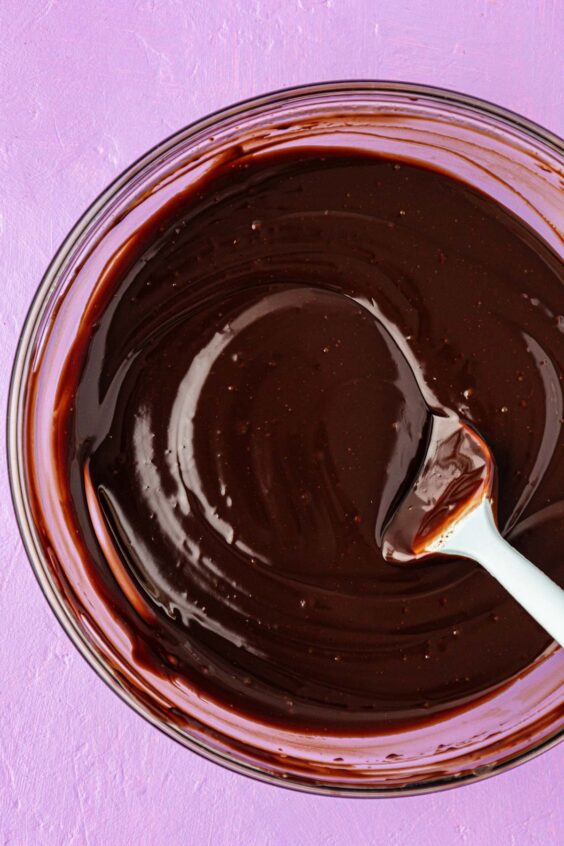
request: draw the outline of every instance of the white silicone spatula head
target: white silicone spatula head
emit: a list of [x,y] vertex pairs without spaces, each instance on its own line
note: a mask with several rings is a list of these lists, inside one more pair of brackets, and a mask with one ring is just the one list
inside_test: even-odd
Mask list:
[[564,591],[502,538],[495,521],[493,502],[495,487],[495,464],[487,444],[472,428],[455,416],[442,418],[433,414],[426,452],[419,471],[396,508],[384,532],[383,555],[389,562],[406,565],[433,555],[459,556],[473,559],[482,564],[560,645],[564,645]]

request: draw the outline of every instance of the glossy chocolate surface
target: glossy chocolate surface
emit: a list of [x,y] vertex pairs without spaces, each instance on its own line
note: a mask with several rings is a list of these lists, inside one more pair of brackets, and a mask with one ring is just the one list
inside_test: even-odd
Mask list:
[[59,389],[71,401],[56,433],[77,527],[107,603],[134,631],[136,657],[158,673],[182,676],[195,688],[246,715],[290,727],[352,733],[391,727],[460,706],[521,671],[547,647],[550,638],[479,566],[449,559],[405,569],[389,565],[382,556],[383,529],[425,447],[431,410],[452,409],[476,427],[491,448],[499,470],[499,524],[513,544],[564,585],[564,441],[562,437],[563,273],[558,258],[518,219],[481,194],[436,171],[353,152],[305,149],[295,153],[230,159],[141,228],[124,249],[90,321],[77,338]]

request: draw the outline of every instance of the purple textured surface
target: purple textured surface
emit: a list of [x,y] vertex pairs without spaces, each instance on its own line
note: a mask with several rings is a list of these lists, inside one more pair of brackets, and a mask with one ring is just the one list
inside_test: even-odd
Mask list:
[[[46,0],[2,0],[0,7],[0,271],[1,299],[0,390],[5,404],[12,357],[27,307],[50,257],[72,223],[110,179],[154,143],[195,118],[247,96],[288,85],[326,79],[364,77],[402,79],[451,87],[499,102],[562,134],[564,130],[563,78],[564,18],[561,0],[253,0],[109,0],[90,2]],[[224,771],[179,747],[128,710],[91,671],[66,638],[43,599],[24,554],[11,509],[4,459],[0,466],[0,619],[3,623],[0,656],[0,843],[21,846],[60,844],[119,846],[132,843],[231,846],[328,846],[374,844],[433,846],[465,844],[555,844],[563,841],[564,815],[560,786],[564,775],[564,747],[556,748],[524,766],[489,781],[432,796],[368,802],[308,797],[259,784]]]

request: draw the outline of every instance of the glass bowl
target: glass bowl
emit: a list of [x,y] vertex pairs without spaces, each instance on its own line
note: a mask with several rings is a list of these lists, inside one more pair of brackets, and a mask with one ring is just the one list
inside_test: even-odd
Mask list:
[[234,146],[243,153],[308,145],[358,147],[439,169],[475,186],[523,218],[562,257],[563,251],[561,195],[564,172],[564,145],[557,137],[524,119],[491,104],[448,91],[405,84],[366,81],[319,84],[277,92],[225,109],[178,132],[136,162],[96,200],[63,242],[38,289],[23,330],[13,370],[8,417],[9,466],[14,505],[25,546],[40,585],[62,626],[91,666],[129,706],[186,747],[233,770],[272,783],[323,794],[356,796],[401,795],[430,791],[482,778],[522,762],[559,741],[564,729],[564,651],[553,645],[522,673],[456,712],[386,734],[346,737],[326,733],[306,736],[253,722],[195,694],[177,678],[159,678],[136,662],[126,624],[110,615],[80,559],[58,492],[48,481],[54,473],[52,443],[56,387],[62,364],[92,295],[119,248],[138,227],[178,191],[192,184]]

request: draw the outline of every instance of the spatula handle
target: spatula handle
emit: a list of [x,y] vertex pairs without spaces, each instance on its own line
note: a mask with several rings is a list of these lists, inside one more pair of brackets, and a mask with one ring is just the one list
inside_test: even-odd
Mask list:
[[564,591],[544,573],[504,540],[497,529],[490,501],[484,500],[477,508],[458,522],[440,544],[440,552],[474,559],[484,567],[560,645],[564,647]]

